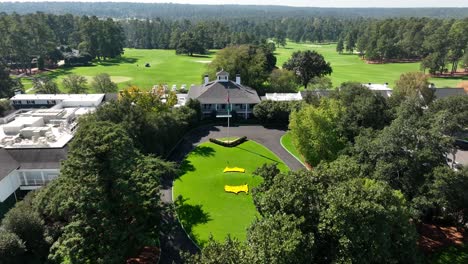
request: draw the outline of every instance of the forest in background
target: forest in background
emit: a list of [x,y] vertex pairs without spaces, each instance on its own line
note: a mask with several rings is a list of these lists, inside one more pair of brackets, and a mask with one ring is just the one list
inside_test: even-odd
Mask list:
[[306,7],[274,6],[218,5],[197,5],[162,3],[126,3],[104,2],[97,3],[83,2],[28,2],[24,3],[12,2],[7,2],[0,5],[0,12],[25,14],[38,11],[56,14],[93,15],[101,17],[109,17],[122,19],[131,18],[141,18],[156,17],[176,19],[197,19],[204,20],[208,18],[271,18],[294,17],[328,16],[348,18],[353,17],[386,18],[391,17],[415,17],[460,18],[467,17],[468,13],[468,8],[328,8]]

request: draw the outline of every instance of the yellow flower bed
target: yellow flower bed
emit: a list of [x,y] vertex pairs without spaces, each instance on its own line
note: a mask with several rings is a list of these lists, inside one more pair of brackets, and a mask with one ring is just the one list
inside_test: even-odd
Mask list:
[[229,172],[234,172],[245,173],[245,169],[243,168],[236,167],[230,168],[231,167],[226,167],[223,171],[224,173]]
[[230,192],[238,194],[240,192],[246,192],[244,193],[248,194],[248,186],[246,183],[245,185],[233,186],[226,185],[225,184],[224,189],[226,192]]

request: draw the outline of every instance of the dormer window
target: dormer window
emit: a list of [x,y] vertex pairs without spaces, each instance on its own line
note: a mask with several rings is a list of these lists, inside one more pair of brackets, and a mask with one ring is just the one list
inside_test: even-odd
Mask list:
[[223,70],[222,70],[216,74],[217,78],[217,81],[224,82],[228,82],[229,80],[229,73]]

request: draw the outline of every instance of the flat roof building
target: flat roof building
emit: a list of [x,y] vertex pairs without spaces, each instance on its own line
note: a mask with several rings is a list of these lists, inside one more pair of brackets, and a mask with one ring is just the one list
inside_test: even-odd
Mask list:
[[12,104],[16,109],[25,108],[30,108],[51,107],[60,104],[64,107],[96,107],[101,104],[104,98],[105,94],[18,94],[13,97],[10,100]]
[[266,93],[264,97],[262,97],[262,100],[282,101],[299,101],[303,99],[301,93],[299,92],[295,93]]

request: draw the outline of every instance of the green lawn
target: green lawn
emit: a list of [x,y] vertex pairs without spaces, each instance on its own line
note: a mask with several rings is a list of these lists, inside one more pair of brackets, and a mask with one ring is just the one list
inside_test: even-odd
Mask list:
[[[331,77],[334,87],[346,81],[355,81],[363,83],[383,83],[388,82],[392,88],[395,82],[403,72],[420,71],[420,63],[399,63],[377,64],[367,64],[356,55],[352,54],[338,54],[336,51],[336,44],[323,45],[307,43],[298,43],[288,42],[286,48],[277,48],[276,54],[277,58],[277,66],[282,66],[284,62],[288,60],[293,52],[297,50],[315,50],[324,56],[327,61],[331,64],[333,71]],[[451,79],[433,78],[429,81],[435,83],[436,87],[455,87],[464,79],[458,78]],[[466,76],[464,80],[468,80]]]
[[282,146],[294,156],[298,159],[304,164],[305,162],[303,157],[298,151],[294,145],[292,141],[291,135],[290,132],[288,132],[281,137],[281,142]]
[[[76,74],[85,76],[90,79],[99,73],[107,73],[112,76],[113,81],[118,83],[119,88],[123,88],[129,85],[135,85],[145,90],[149,90],[153,85],[160,84],[168,84],[171,88],[174,83],[179,87],[185,83],[188,89],[192,83],[197,85],[202,82],[202,76],[206,71],[206,66],[213,58],[214,52],[206,56],[196,56],[192,57],[184,55],[176,55],[174,50],[157,50],[135,49],[125,49],[125,52],[121,59],[116,59],[99,62],[95,61],[92,66],[60,68],[45,74],[55,79],[61,88],[61,82],[64,77],[69,74]],[[27,80],[23,80],[26,89],[31,88],[32,84]],[[151,67],[145,67],[145,63],[149,63]]]
[[[240,193],[236,194],[224,192],[224,185],[237,185],[248,184],[250,193],[251,188],[261,183],[262,179],[252,174],[255,169],[265,163],[277,163],[282,172],[287,170],[287,166],[273,153],[263,146],[253,141],[248,141],[234,148],[223,147],[210,142],[201,144],[190,153],[182,165],[184,173],[174,183],[174,199],[180,195],[183,197],[183,205],[176,211],[185,229],[201,247],[211,234],[217,241],[223,241],[228,234],[240,240],[246,240],[246,230],[258,214],[253,203],[251,194]],[[222,173],[225,166],[245,168],[246,173]]]
[[[192,83],[196,85],[202,83],[202,76],[206,71],[206,66],[216,55],[216,51],[211,51],[210,55],[192,57],[185,55],[176,55],[174,50],[125,49],[124,55],[119,59],[108,60],[100,62],[96,61],[90,66],[61,68],[44,74],[56,80],[62,90],[61,80],[68,74],[76,74],[86,76],[89,80],[99,73],[106,73],[110,74],[114,82],[118,83],[120,89],[130,85],[135,85],[145,90],[149,90],[154,84],[168,84],[171,88],[174,83],[179,87],[185,83],[188,89]],[[331,76],[334,86],[338,86],[341,82],[350,81],[381,83],[387,82],[394,87],[394,81],[398,79],[401,73],[419,70],[419,63],[367,64],[356,55],[338,54],[335,50],[335,44],[322,45],[306,43],[296,43],[288,42],[286,48],[277,48],[277,66],[281,67],[294,51],[310,49],[316,50],[324,56],[331,64],[333,71]],[[430,80],[438,87],[450,86],[455,87],[463,79],[443,79],[438,78]],[[26,89],[32,88],[31,80],[23,79],[23,83]],[[144,67],[147,62],[151,67]],[[31,89],[27,92],[34,93]]]

